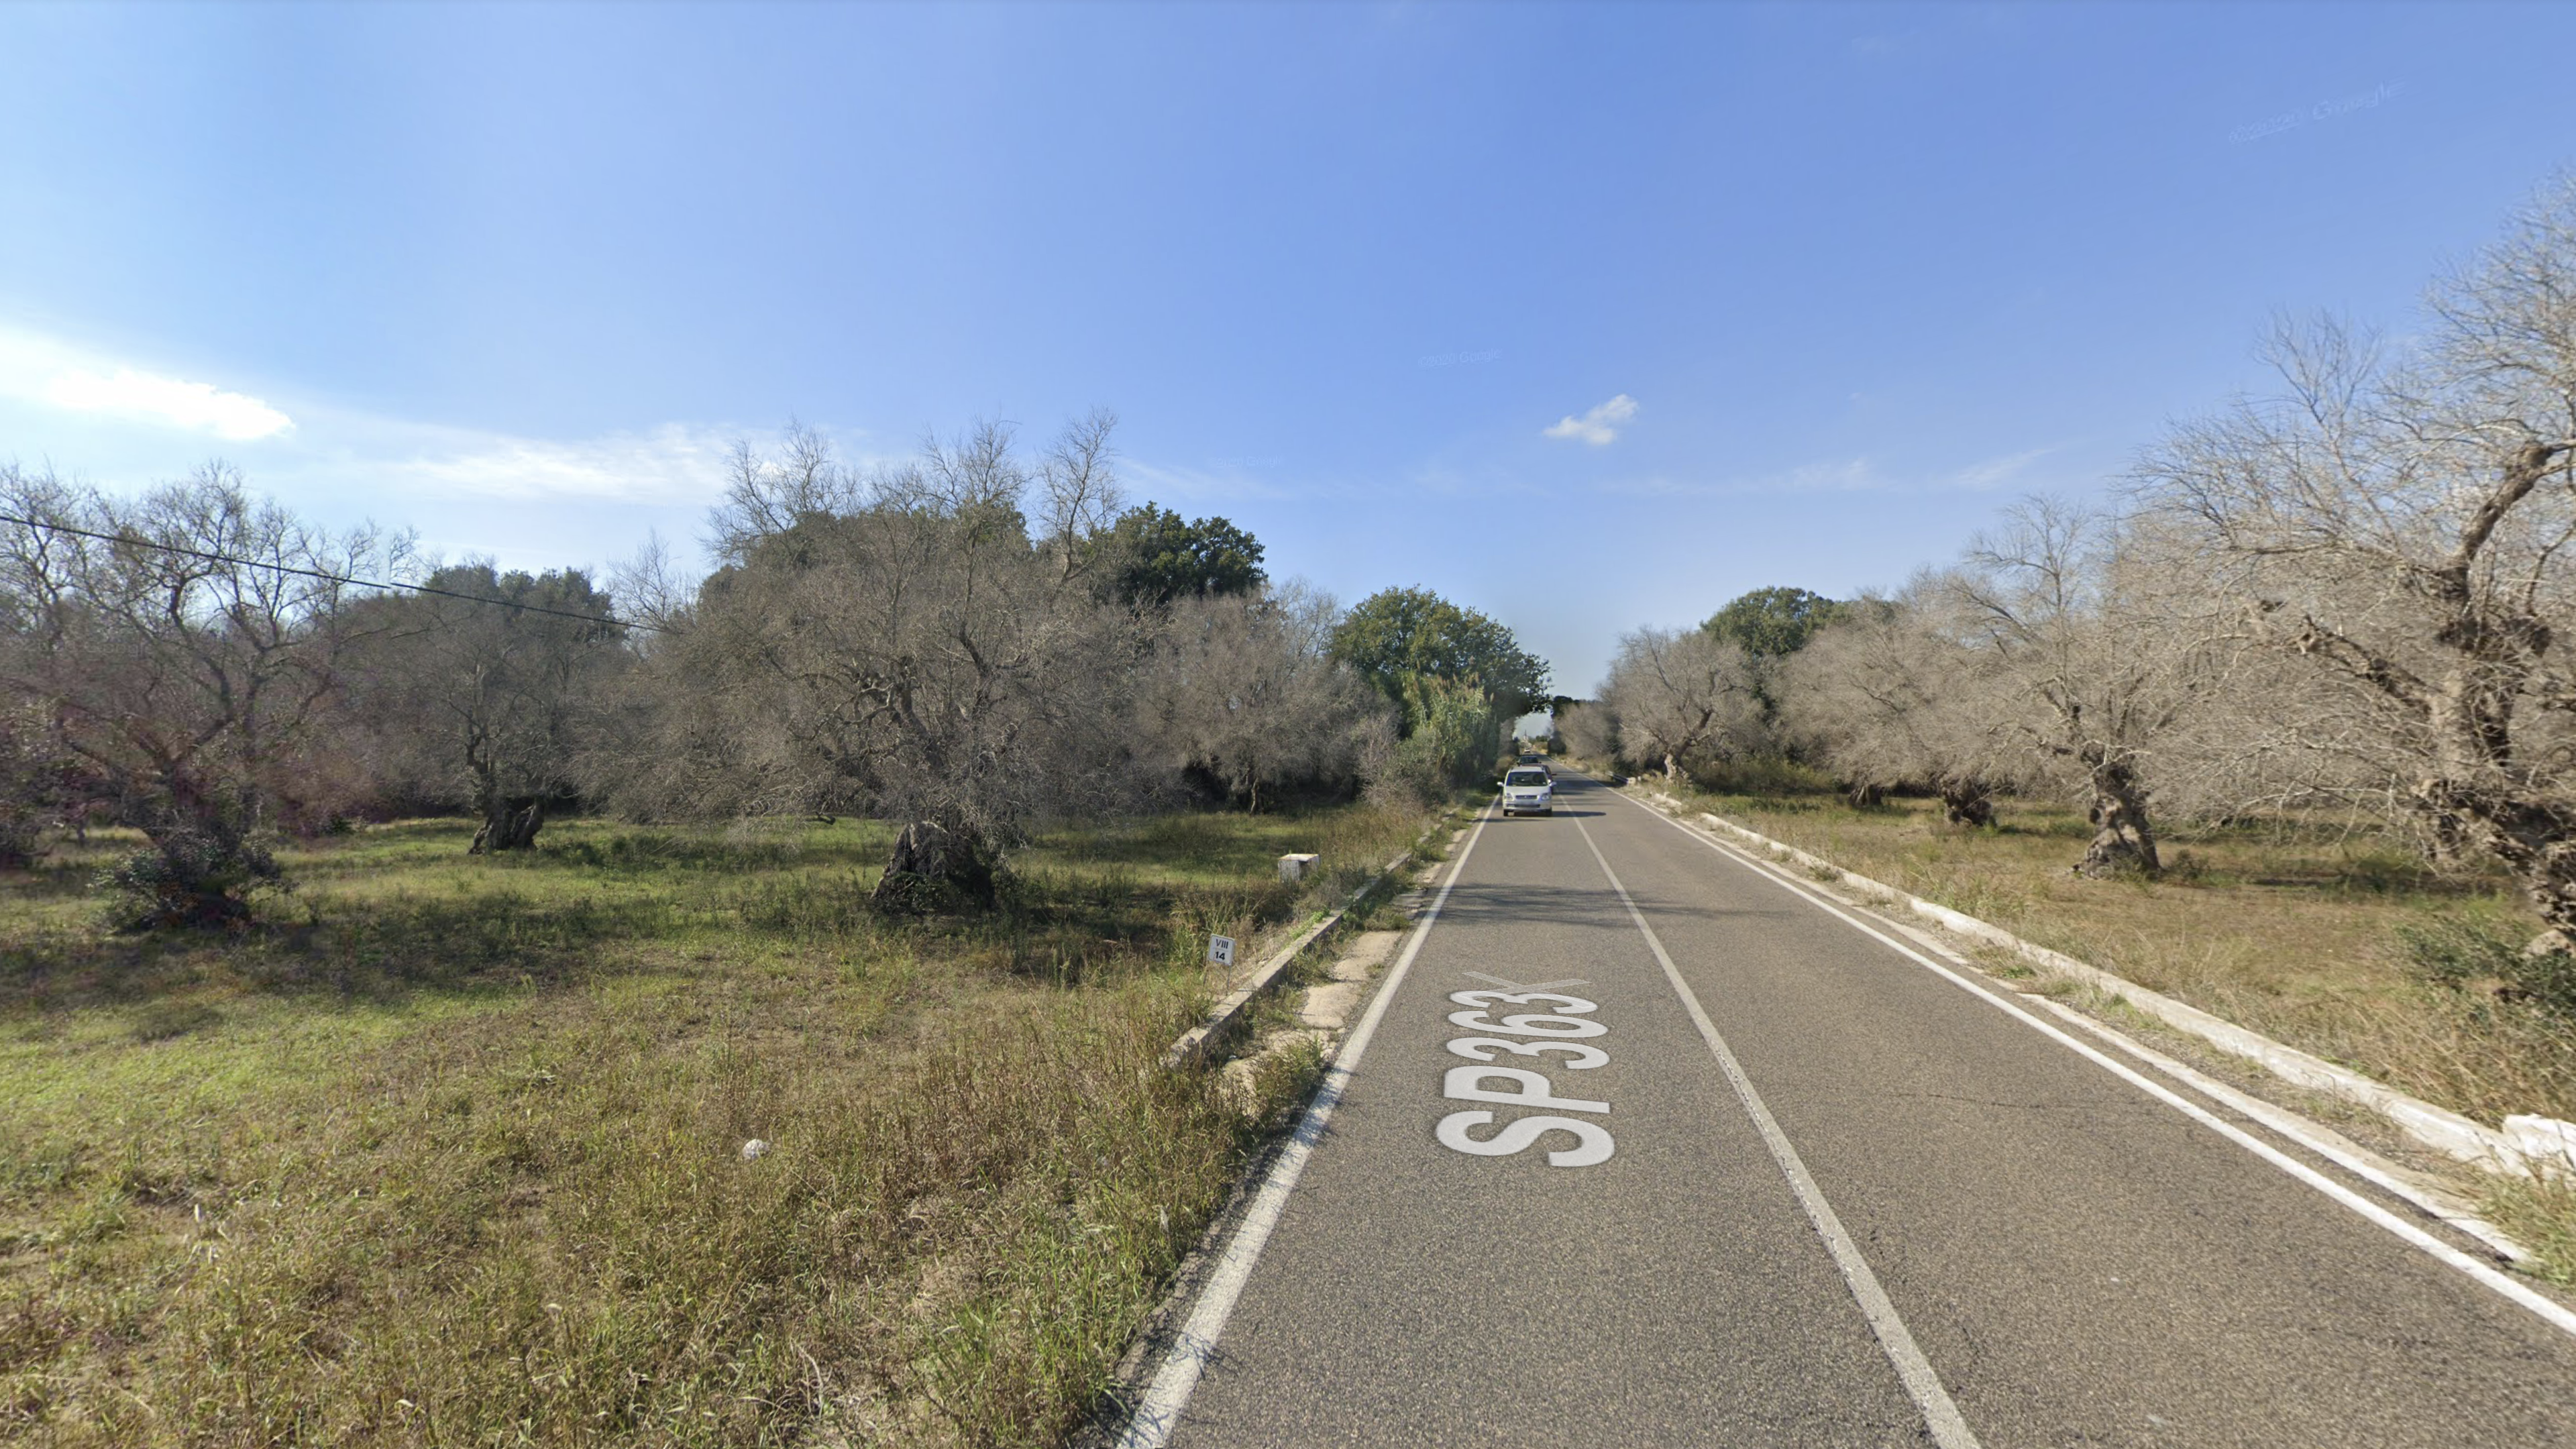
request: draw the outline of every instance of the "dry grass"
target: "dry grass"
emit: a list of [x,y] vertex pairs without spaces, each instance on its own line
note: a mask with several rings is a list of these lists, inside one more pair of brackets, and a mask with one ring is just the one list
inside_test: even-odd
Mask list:
[[572,823],[526,859],[466,860],[466,825],[409,822],[291,854],[299,892],[270,911],[281,924],[229,942],[103,935],[78,857],[0,887],[0,1436],[58,1444],[1050,1444],[1084,1414],[1179,1258],[1224,1197],[1257,1132],[1199,1077],[1161,1073],[1154,1059],[1200,1008],[1199,932],[1282,927],[1311,902],[1277,884],[1270,859],[1291,847],[1384,863],[1421,822],[1358,808],[1293,817],[1191,817],[1054,835],[1023,856],[1003,911],[978,922],[885,923],[863,908],[885,840],[877,827],[792,825],[706,834]]

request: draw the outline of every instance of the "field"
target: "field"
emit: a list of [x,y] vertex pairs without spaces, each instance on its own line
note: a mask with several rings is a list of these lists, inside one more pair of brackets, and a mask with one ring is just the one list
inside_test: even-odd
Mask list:
[[[1424,820],[1358,806],[1289,816],[1192,815],[1050,834],[1016,858],[1001,910],[981,920],[885,921],[865,906],[890,836],[875,823],[772,823],[709,833],[570,821],[523,857],[467,858],[468,823],[406,821],[282,852],[297,887],[238,939],[109,935],[87,877],[136,840],[94,836],[34,873],[0,880],[0,1438],[51,1444],[1053,1444],[1078,1421],[1267,1126],[1229,1107],[1206,1076],[1165,1074],[1155,1059],[1207,1002],[1203,934],[1272,931],[1405,848]],[[1312,849],[1338,868],[1303,894],[1276,882],[1273,858]],[[1273,1103],[1304,1084],[1265,1083]]]
[[[2540,927],[2498,875],[2436,873],[2411,853],[2331,820],[2264,821],[2166,841],[2164,877],[2090,880],[2071,873],[2092,831],[2080,812],[2052,802],[2006,801],[1992,830],[1947,826],[1933,801],[1897,798],[1878,809],[1854,809],[1837,793],[1771,779],[1756,793],[1685,791],[1691,804],[1877,880],[2001,925],[2019,935],[2490,1124],[2519,1112],[2576,1120],[2576,1019],[2473,979],[2452,986],[2430,978],[2406,934],[2449,931],[2502,942],[2529,939]],[[2491,1211],[2543,1254],[2550,1277],[2576,1282],[2576,1193],[2499,1181],[2486,1186]]]

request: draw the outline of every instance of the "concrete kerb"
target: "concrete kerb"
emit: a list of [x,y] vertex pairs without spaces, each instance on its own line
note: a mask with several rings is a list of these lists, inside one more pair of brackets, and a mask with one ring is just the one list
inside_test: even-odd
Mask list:
[[1166,1070],[1203,1062],[1209,1050],[1229,1033],[1239,1018],[1307,949],[1339,926],[1352,908],[1405,867],[1446,822],[1445,817],[1430,824],[1412,845],[1349,895],[1340,906],[1301,931],[1257,966],[1242,984],[1217,1003],[1198,1025],[1175,1041],[1161,1059]]
[[2200,1038],[2229,1053],[2252,1060],[2287,1082],[2355,1103],[2379,1114],[2420,1143],[2456,1160],[2487,1171],[2556,1175],[2576,1170],[2576,1147],[2558,1147],[2562,1140],[2576,1142],[2576,1129],[2548,1118],[2514,1117],[2499,1131],[2060,953],[2031,943],[1986,921],[1907,893],[1710,813],[1695,811],[1667,793],[1653,791],[1646,798],[1671,815],[1690,817],[1819,877],[1900,905],[1959,936],[1998,947],[2047,971],[2091,987],[2171,1027]]
[[[1209,1222],[1199,1241],[1176,1268],[1168,1294],[1124,1353],[1091,1419],[1067,1438],[1071,1449],[1106,1449],[1118,1439],[1137,1398],[1151,1379],[1154,1360],[1172,1343],[1256,1194],[1292,1134],[1280,1132],[1239,1175],[1228,1201]],[[1461,824],[1444,813],[1430,823],[1412,845],[1357,891],[1333,915],[1337,919],[1391,877],[1407,885],[1400,874],[1425,846],[1448,831],[1442,854],[1462,840],[1473,821]],[[1257,991],[1238,1003],[1233,993],[1166,1053],[1164,1063],[1172,1068],[1197,1059],[1224,1034]],[[1291,948],[1266,959],[1257,975],[1270,984],[1304,947],[1292,941]],[[1369,976],[1385,963],[1372,961]],[[1423,888],[1415,882],[1407,893]]]

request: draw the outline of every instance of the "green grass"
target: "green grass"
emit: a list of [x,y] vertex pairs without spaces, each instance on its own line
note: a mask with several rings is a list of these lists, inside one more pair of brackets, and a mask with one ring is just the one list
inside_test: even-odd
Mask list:
[[1051,1444],[1082,1417],[1262,1130],[1227,1107],[1204,1076],[1162,1073],[1155,1059],[1204,1005],[1203,933],[1281,931],[1322,899],[1278,884],[1271,860],[1289,848],[1382,865],[1423,822],[1355,806],[1286,817],[1192,816],[1050,834],[1018,857],[1000,910],[982,919],[890,923],[864,908],[888,839],[880,825],[784,823],[701,833],[569,822],[524,857],[466,858],[467,824],[411,821],[284,853],[297,889],[235,940],[105,934],[84,878],[125,842],[101,837],[34,874],[0,879],[0,1336],[0,1437],[50,1444]]

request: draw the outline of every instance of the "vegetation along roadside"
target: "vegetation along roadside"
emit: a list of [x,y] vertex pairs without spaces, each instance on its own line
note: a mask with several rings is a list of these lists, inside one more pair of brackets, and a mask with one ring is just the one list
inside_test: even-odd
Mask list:
[[1249,938],[1351,888],[1348,870],[1289,887],[1273,862],[1291,848],[1378,866],[1420,835],[1421,813],[1355,803],[1285,814],[1194,813],[1043,833],[1012,863],[992,913],[892,918],[869,907],[892,827],[781,821],[702,831],[574,820],[498,861],[466,857],[475,821],[401,822],[279,851],[299,887],[279,923],[227,936],[105,931],[85,878],[133,843],[107,831],[0,885],[0,1094],[11,1102],[0,1156],[0,1433],[55,1444],[480,1443],[1048,1444],[1081,1415],[1251,1151],[1275,1103],[1230,1101],[1212,1076],[1154,1067],[1209,999],[1200,953],[1211,930]]

